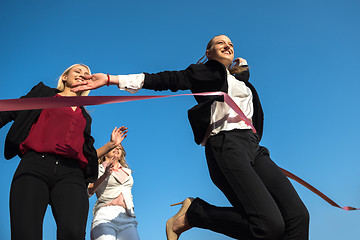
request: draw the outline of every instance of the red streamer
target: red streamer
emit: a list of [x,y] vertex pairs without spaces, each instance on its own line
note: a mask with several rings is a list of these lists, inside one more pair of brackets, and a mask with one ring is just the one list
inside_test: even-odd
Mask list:
[[[142,96],[138,95],[130,96],[80,96],[56,98],[52,97],[34,98],[26,98],[16,99],[0,100],[0,111],[11,111],[26,110],[39,109],[54,108],[78,106],[95,105],[126,102],[141,100],[172,97],[181,96],[203,96],[220,95],[224,96],[224,102],[228,104],[239,116],[247,125],[251,126],[252,130],[256,133],[256,131],[254,127],[234,101],[225,92],[204,92],[206,93],[186,94],[172,95]],[[333,206],[347,211],[354,210],[360,210],[360,208],[356,208],[348,206],[344,207],[340,206],[320,191],[299,177],[284,169],[280,168],[287,177],[297,182],[307,188]]]
[[347,211],[354,210],[360,210],[360,208],[356,208],[348,206],[342,207],[340,206],[324,194],[314,187],[302,179],[290,172],[280,167],[279,167],[288,178],[292,179],[305,187],[323,199],[328,203],[333,206]]

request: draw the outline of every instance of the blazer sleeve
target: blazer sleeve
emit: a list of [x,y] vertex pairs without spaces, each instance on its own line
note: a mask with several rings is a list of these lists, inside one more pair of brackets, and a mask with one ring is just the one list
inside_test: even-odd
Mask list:
[[[3,111],[1,112],[0,113],[0,129],[8,123],[15,120],[18,115],[20,111]],[[36,97],[36,93],[46,86],[41,82],[40,83],[33,87],[30,92],[19,98],[27,98]]]
[[143,88],[157,91],[168,90],[175,92],[179,90],[190,90],[195,93],[199,92],[212,91],[217,91],[222,90],[222,87],[226,78],[226,71],[223,65],[218,62],[214,60],[210,60],[204,64],[192,64],[184,70],[178,71],[166,71],[153,74],[145,73],[145,78]]
[[179,71],[165,71],[157,73],[143,73],[145,74],[145,78],[143,88],[145,89],[149,89],[157,91],[168,90],[175,92],[179,90],[187,90],[191,89],[192,85],[192,77],[188,67],[187,69]]
[[15,120],[15,119],[17,115],[17,111],[2,111],[4,112],[0,112],[0,128],[1,128],[7,124],[8,123]]
[[249,69],[246,70],[239,73],[240,74],[235,74],[235,78],[241,81],[247,82],[248,80],[249,82],[250,72],[249,74]]

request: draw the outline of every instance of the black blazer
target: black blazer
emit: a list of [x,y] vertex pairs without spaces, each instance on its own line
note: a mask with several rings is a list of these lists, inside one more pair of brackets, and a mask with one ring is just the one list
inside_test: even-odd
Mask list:
[[[19,147],[22,142],[28,137],[31,127],[37,120],[42,110],[43,109],[38,109],[34,110],[12,111],[4,112],[0,112],[0,129],[9,122],[14,121],[6,137],[4,153],[6,159],[10,159],[18,155],[22,157]],[[80,107],[83,115],[86,120],[86,124],[84,134],[85,141],[83,147],[84,156],[88,159],[88,165],[84,170],[86,182],[93,182],[97,180],[98,172],[98,163],[96,150],[93,145],[95,141],[91,135],[91,125],[92,119],[83,107]],[[50,97],[56,95],[59,91],[59,90],[45,86],[41,81],[39,84],[33,87],[29,93],[21,98]]]
[[[216,60],[209,60],[204,64],[192,64],[187,69],[180,71],[166,71],[153,74],[145,73],[145,79],[143,88],[157,91],[166,90],[170,90],[174,92],[180,90],[190,90],[194,93],[217,91],[228,92],[227,73],[224,65]],[[211,106],[214,101],[224,101],[223,96],[195,96],[195,100],[199,103],[189,110],[188,111],[188,116],[194,135],[195,143],[200,144],[204,138],[208,127],[210,123],[211,111]],[[260,138],[262,137],[264,116],[259,97],[254,87],[249,82],[249,71],[245,71],[235,76],[237,80],[244,82],[251,90],[253,95],[254,116],[253,114],[253,124]]]

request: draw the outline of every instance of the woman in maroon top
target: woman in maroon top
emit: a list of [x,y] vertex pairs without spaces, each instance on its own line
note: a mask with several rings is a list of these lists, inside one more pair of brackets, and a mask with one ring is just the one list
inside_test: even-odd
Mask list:
[[[87,191],[87,184],[96,180],[98,171],[97,158],[105,154],[119,144],[126,133],[126,127],[113,130],[110,141],[96,151],[93,145],[94,140],[91,136],[91,118],[82,106],[64,108],[22,111],[0,112],[0,128],[9,122],[14,121],[7,135],[5,143],[5,156],[8,160],[19,154],[21,160],[12,180],[10,197],[11,239],[16,240],[30,239],[35,240],[42,239],[42,228],[44,215],[48,205],[50,205],[57,225],[57,239],[61,240],[80,239],[85,239],[86,224],[89,205]],[[81,96],[88,95],[88,91],[76,93],[71,91],[72,85],[76,82],[82,81],[84,76],[90,74],[90,70],[86,65],[76,64],[67,68],[60,77],[57,89],[48,87],[41,83],[35,86],[25,97],[56,97]]]

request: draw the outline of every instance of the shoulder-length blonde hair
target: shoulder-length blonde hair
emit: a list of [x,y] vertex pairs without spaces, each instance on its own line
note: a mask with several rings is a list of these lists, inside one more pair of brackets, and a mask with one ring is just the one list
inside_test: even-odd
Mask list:
[[[240,66],[232,64],[231,63],[228,67],[230,74],[238,74],[244,71],[248,70],[248,66]],[[199,59],[196,64],[203,64],[208,61],[206,54],[204,54],[204,56]],[[206,50],[209,50],[213,45],[213,39],[218,36],[222,36],[224,34],[222,34],[214,36],[210,41],[209,41],[207,45]]]
[[[129,164],[128,166],[125,156],[126,158],[126,152],[123,147],[121,143],[120,145],[120,149],[122,153],[120,157],[119,161],[122,167],[129,168]],[[102,157],[98,159],[99,164],[101,164],[106,160],[105,156],[107,155],[102,156]]]
[[[63,77],[68,75],[71,69],[77,66],[82,66],[86,68],[89,72],[90,75],[91,73],[90,69],[87,65],[83,64],[73,64],[64,71],[58,79],[58,83],[57,88],[60,92],[64,91],[65,87],[65,82],[63,81]],[[86,91],[81,92],[80,96],[88,96],[90,91],[90,90]]]

